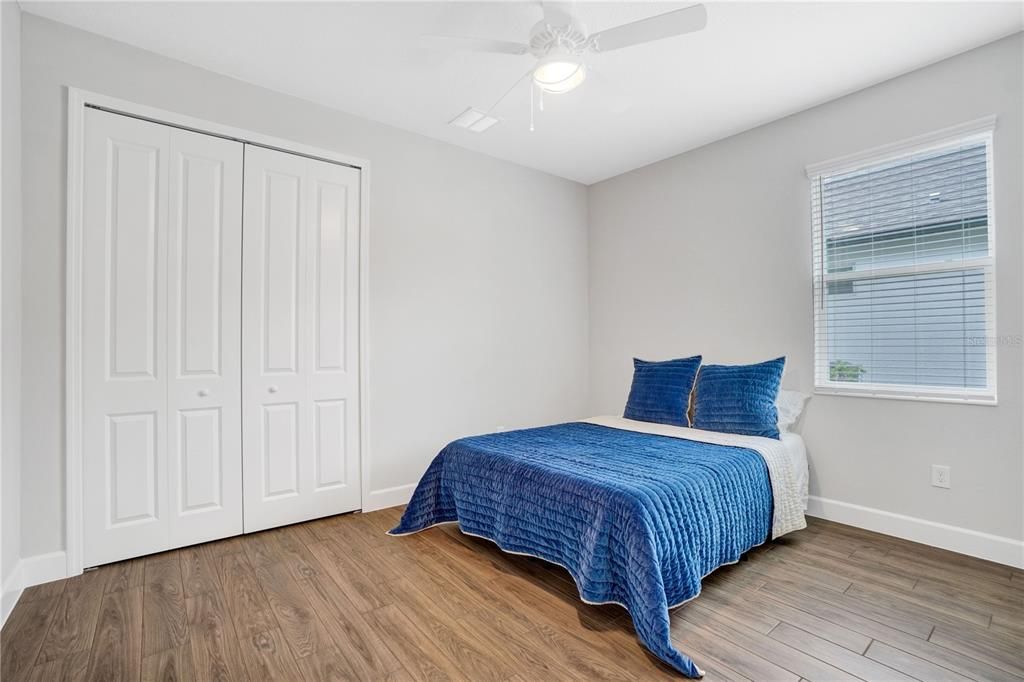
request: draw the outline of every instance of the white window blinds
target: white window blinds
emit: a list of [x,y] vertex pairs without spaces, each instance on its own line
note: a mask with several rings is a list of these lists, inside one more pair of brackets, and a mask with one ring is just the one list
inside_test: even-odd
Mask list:
[[995,401],[994,243],[992,225],[991,128],[955,137],[827,168],[808,169],[812,185],[816,382],[818,391],[929,399],[950,399],[987,402]]

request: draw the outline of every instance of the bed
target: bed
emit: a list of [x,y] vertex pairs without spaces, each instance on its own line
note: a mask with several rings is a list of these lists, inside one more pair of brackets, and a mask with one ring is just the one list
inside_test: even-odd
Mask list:
[[582,600],[592,604],[619,604],[630,612],[639,640],[655,655],[690,678],[704,675],[689,657],[675,648],[670,637],[669,610],[699,595],[703,578],[722,565],[737,562],[746,551],[769,540],[805,527],[807,461],[801,438],[785,432],[780,439],[745,436],[637,421],[618,417],[599,417],[578,422],[464,438],[447,445],[430,464],[392,536],[413,533],[444,523],[457,522],[464,533],[489,539],[505,551],[538,557],[564,567],[574,578]]

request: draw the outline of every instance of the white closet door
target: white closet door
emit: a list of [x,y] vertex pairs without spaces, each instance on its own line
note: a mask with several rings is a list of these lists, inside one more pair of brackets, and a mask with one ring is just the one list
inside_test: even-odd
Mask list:
[[166,351],[166,275],[167,193],[169,138],[167,128],[91,109],[86,111],[85,129],[83,235],[83,402],[84,564],[89,566],[164,549],[169,529],[167,489],[166,424],[167,377],[164,370]]
[[169,193],[168,270],[168,458],[172,473],[169,477],[171,546],[179,546],[242,533],[241,376],[241,258],[243,145],[237,142],[171,128]]
[[85,122],[83,234],[83,496],[84,564],[95,565],[239,532],[241,516],[239,450],[239,341],[229,330],[239,306],[239,278],[241,145],[89,108]]
[[245,532],[353,510],[360,508],[358,408],[358,258],[360,177],[359,170],[247,144],[245,163],[243,266],[243,454]]

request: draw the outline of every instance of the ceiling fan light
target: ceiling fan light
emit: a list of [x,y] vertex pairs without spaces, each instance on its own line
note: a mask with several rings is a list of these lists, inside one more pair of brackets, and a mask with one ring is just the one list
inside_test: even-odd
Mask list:
[[534,70],[533,77],[535,84],[548,94],[560,94],[568,92],[580,85],[586,79],[586,68],[582,60],[568,56],[558,55],[541,61]]

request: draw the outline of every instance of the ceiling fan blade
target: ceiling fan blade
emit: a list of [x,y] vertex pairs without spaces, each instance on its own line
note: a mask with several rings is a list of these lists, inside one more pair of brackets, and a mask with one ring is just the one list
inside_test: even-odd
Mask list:
[[529,47],[524,44],[507,41],[469,37],[437,35],[424,35],[419,37],[418,43],[423,47],[452,50],[520,55],[527,54]]
[[707,13],[704,5],[698,4],[692,6],[605,30],[591,36],[593,50],[597,52],[605,52],[701,30],[707,25]]

